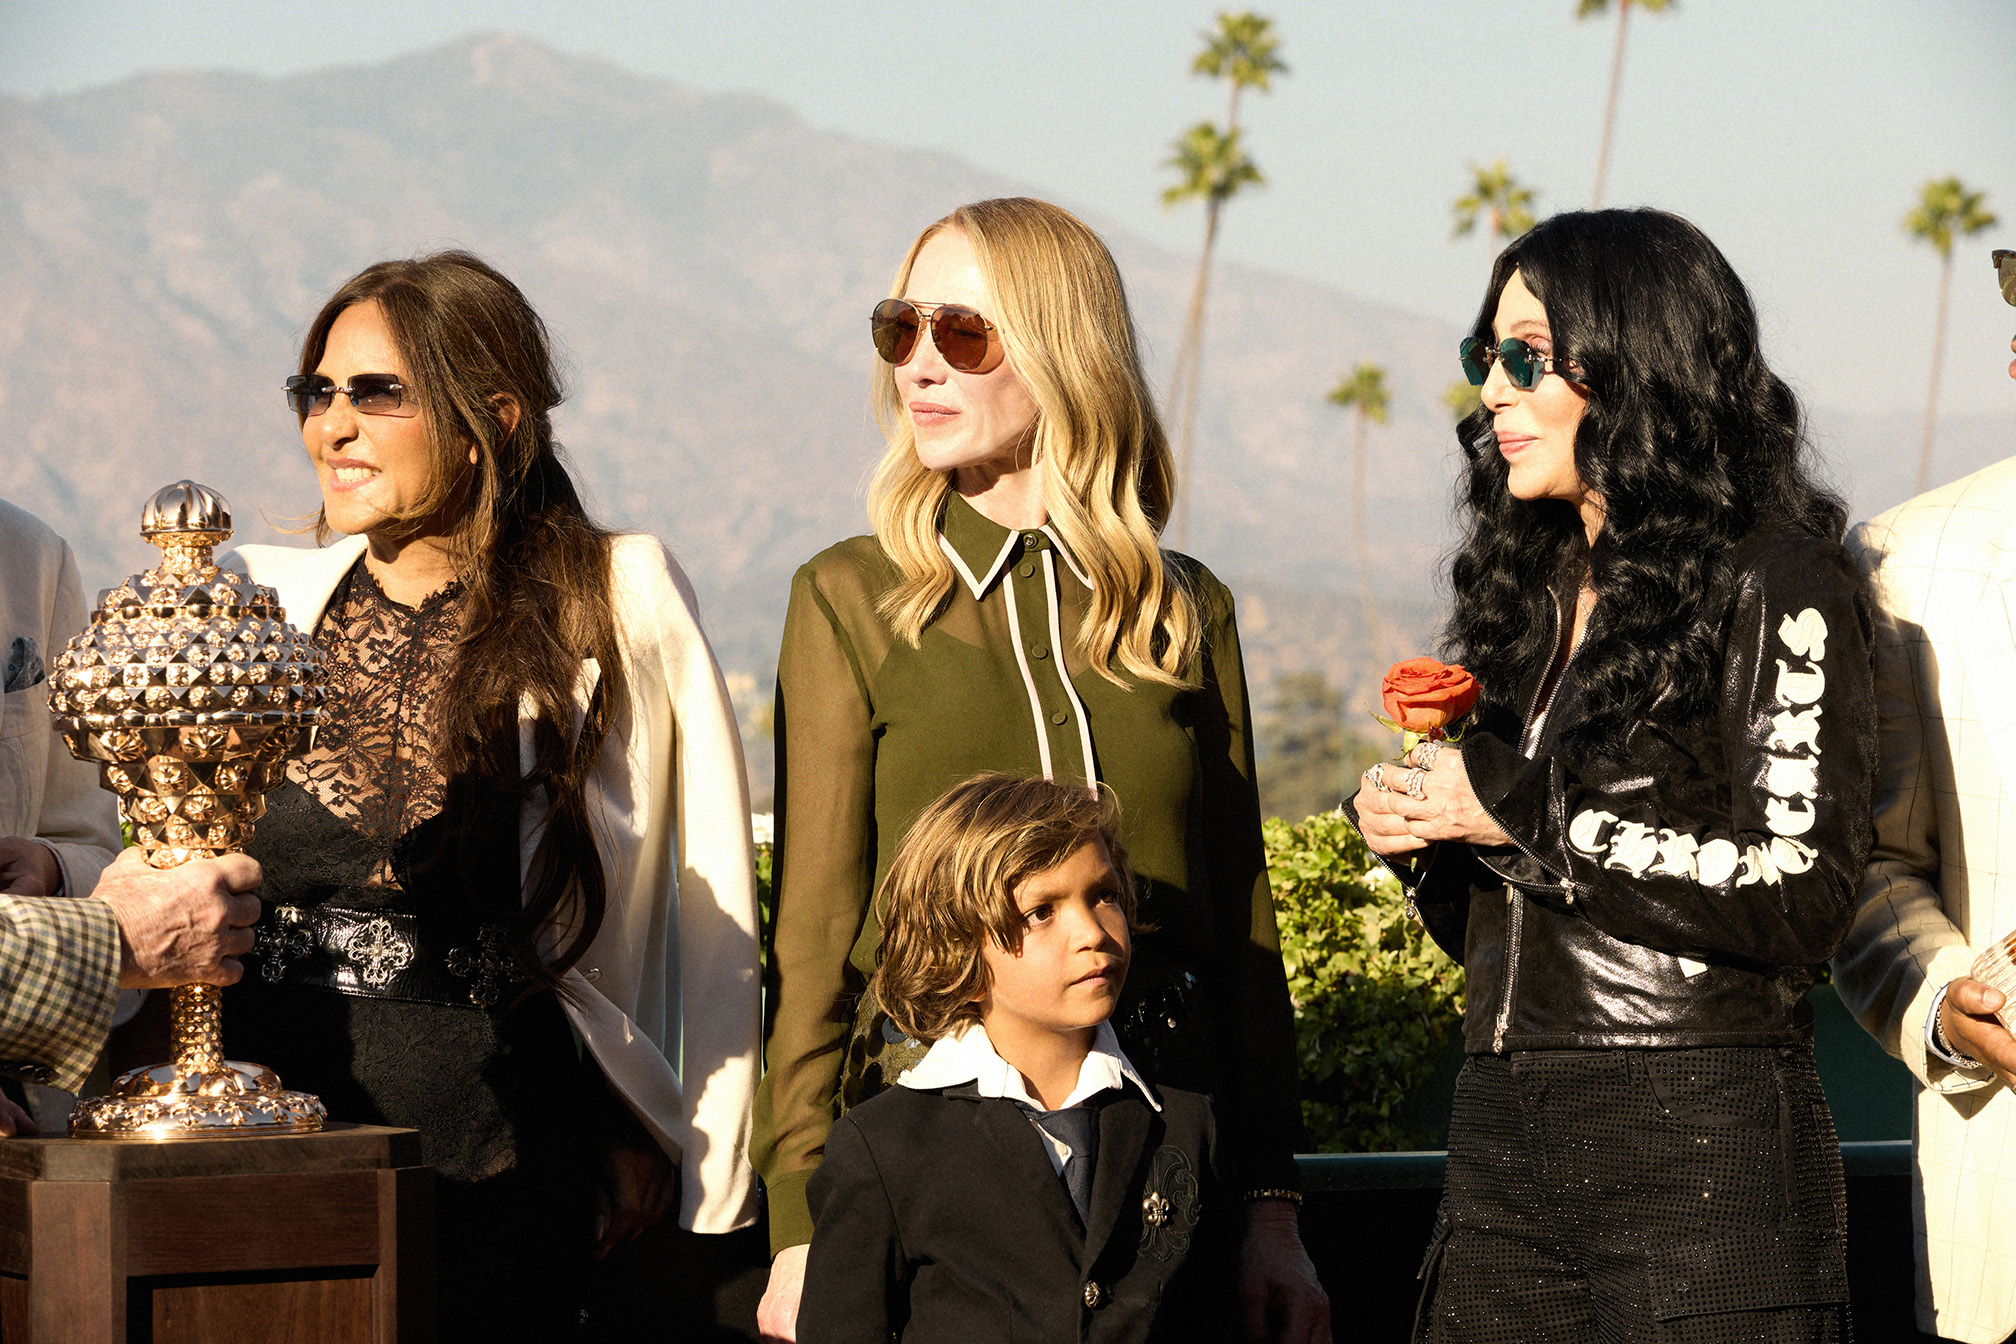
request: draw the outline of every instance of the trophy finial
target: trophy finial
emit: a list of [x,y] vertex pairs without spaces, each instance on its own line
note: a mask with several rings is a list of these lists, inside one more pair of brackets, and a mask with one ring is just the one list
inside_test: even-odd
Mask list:
[[217,534],[218,541],[227,538],[233,531],[231,511],[227,501],[214,490],[188,479],[183,479],[156,492],[143,508],[140,534],[151,540],[160,536],[179,534]]

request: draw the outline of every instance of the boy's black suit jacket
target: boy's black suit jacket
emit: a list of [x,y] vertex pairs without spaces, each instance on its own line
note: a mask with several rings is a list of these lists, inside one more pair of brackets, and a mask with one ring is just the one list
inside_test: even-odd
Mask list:
[[970,1084],[938,1092],[894,1086],[841,1117],[807,1191],[816,1223],[798,1319],[800,1344],[885,1344],[889,1341],[1173,1341],[1230,1339],[1233,1318],[1231,1260],[1241,1211],[1227,1201],[1217,1172],[1216,1132],[1207,1097],[1162,1087],[1159,1114],[1131,1087],[1092,1098],[1100,1130],[1088,1227],[1082,1225],[1035,1126],[1012,1100],[984,1098]]

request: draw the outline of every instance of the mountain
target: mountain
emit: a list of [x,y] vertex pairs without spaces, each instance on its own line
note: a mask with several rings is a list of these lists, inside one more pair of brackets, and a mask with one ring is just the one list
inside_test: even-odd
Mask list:
[[[161,484],[189,475],[232,499],[243,540],[274,540],[316,507],[314,484],[278,390],[315,308],[345,278],[375,260],[462,245],[487,257],[521,284],[558,336],[573,391],[557,422],[580,479],[605,519],[665,536],[692,574],[718,649],[753,720],[766,692],[790,571],[821,547],[865,528],[863,489],[881,448],[864,396],[871,361],[865,318],[916,231],[960,202],[1000,194],[1043,194],[1041,185],[1004,181],[956,158],[820,132],[780,105],[753,96],[703,94],[508,35],[484,35],[377,65],[331,69],[275,81],[222,73],[155,73],[82,94],[0,102],[0,491],[71,538],[95,586],[147,563],[135,530],[140,502]],[[1275,274],[1226,265],[1214,279],[1187,544],[1253,604],[1248,639],[1258,698],[1275,672],[1318,666],[1359,692],[1389,658],[1424,647],[1435,618],[1455,446],[1439,395],[1455,375],[1456,326]],[[1385,627],[1366,653],[1348,558],[1349,420],[1323,397],[1342,373],[1368,357],[1387,366],[1393,419],[1370,433],[1374,582]],[[1194,258],[1158,250],[1094,217],[1123,267],[1160,385],[1175,343]],[[1855,493],[1910,469],[1885,425],[1843,421],[1836,475]],[[2000,426],[1949,432],[1941,463],[1999,455]],[[1341,202],[1329,228],[1341,247],[1370,247]]]

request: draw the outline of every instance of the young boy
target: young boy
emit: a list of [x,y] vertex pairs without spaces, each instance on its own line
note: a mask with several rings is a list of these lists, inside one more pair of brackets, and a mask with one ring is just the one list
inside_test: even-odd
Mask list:
[[1129,962],[1136,906],[1110,795],[1037,779],[989,773],[956,786],[918,818],[893,862],[879,901],[885,929],[872,994],[898,1027],[932,1047],[892,1088],[841,1116],[808,1191],[816,1223],[797,1326],[802,1344],[833,1341],[1122,1340],[1224,1339],[1230,1291],[1213,1122],[1206,1097],[1149,1084],[1132,1068],[1109,1024]]

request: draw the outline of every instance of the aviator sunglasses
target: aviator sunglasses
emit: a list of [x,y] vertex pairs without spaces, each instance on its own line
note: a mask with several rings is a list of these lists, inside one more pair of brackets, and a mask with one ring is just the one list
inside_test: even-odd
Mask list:
[[2001,293],[2007,303],[2016,306],[2016,250],[1997,249],[1992,252],[1992,261],[1998,272]]
[[1566,379],[1570,361],[1541,355],[1521,338],[1506,338],[1494,348],[1479,338],[1466,336],[1459,345],[1459,358],[1468,382],[1473,386],[1483,386],[1493,360],[1502,362],[1508,379],[1515,388],[1531,391],[1546,374],[1559,372]]
[[953,370],[970,373],[988,373],[1001,362],[1002,350],[994,325],[970,307],[944,303],[921,303],[900,299],[887,299],[877,304],[871,313],[871,332],[879,356],[892,366],[900,366],[912,359],[921,329],[928,322],[932,341],[939,354]]
[[357,413],[373,415],[415,415],[419,407],[405,405],[406,388],[397,376],[389,374],[355,374],[348,385],[338,385],[323,374],[297,374],[287,378],[283,385],[288,405],[300,417],[318,416],[330,409],[337,393],[347,396]]

